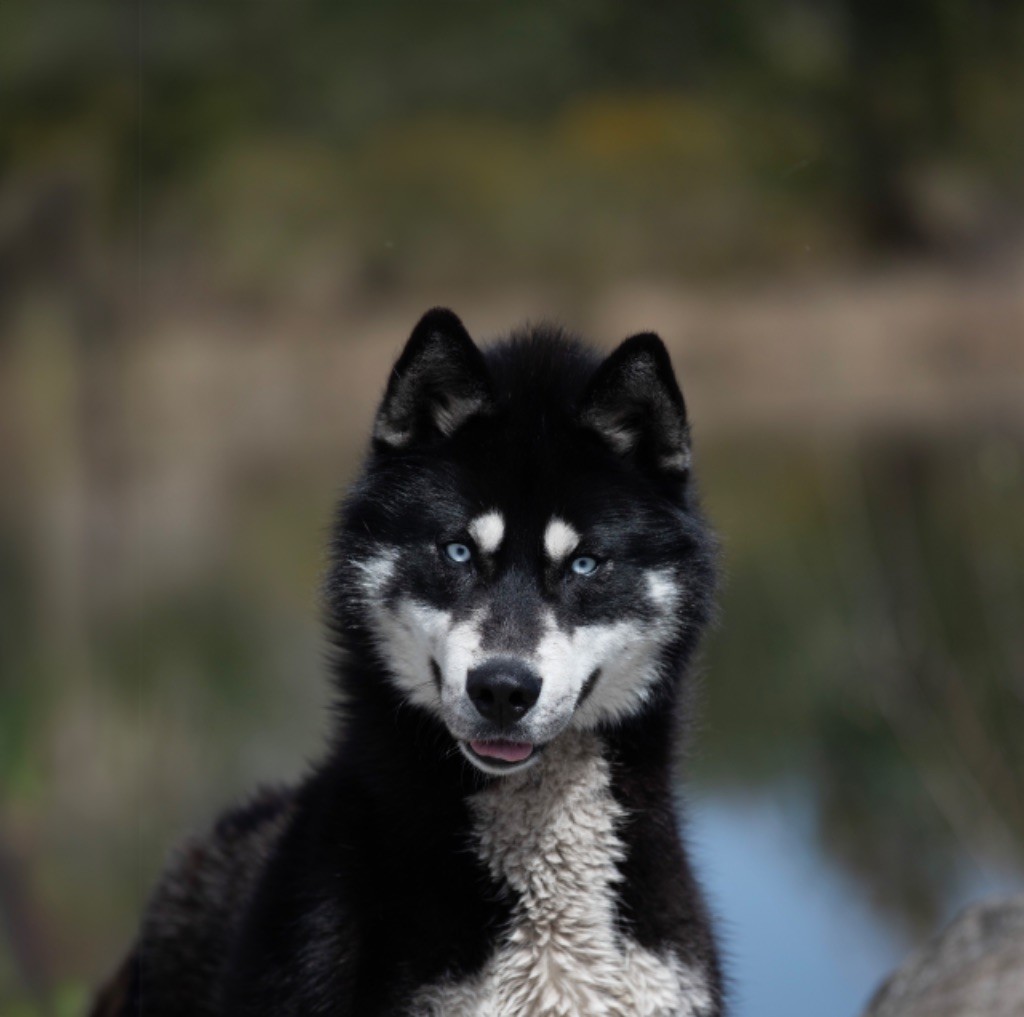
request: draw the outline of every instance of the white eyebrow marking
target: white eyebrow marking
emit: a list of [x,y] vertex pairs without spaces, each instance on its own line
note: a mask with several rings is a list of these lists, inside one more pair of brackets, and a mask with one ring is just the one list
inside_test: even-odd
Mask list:
[[650,571],[646,576],[648,596],[655,606],[666,612],[672,610],[677,604],[680,593],[679,587],[671,571],[667,569]]
[[466,528],[482,552],[492,555],[502,543],[505,528],[502,514],[496,510],[492,510],[473,519]]
[[556,516],[551,519],[546,529],[543,537],[545,551],[550,559],[558,561],[564,558],[574,550],[580,541],[580,536],[570,524]]

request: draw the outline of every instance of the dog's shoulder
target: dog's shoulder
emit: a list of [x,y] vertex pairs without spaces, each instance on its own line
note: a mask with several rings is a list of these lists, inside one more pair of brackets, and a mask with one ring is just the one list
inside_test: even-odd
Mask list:
[[156,1016],[183,1012],[181,1006],[198,1015],[219,1013],[219,989],[237,926],[263,870],[294,810],[294,790],[263,788],[241,805],[222,813],[207,832],[186,837],[173,851],[145,909],[139,937],[130,956],[97,997],[92,1017],[105,1017],[142,1012]]
[[163,935],[164,930],[187,926],[194,930],[207,927],[212,935],[222,930],[246,899],[294,811],[294,791],[287,789],[262,789],[243,804],[221,814],[207,833],[185,839],[176,849],[151,899],[144,924],[144,930]]

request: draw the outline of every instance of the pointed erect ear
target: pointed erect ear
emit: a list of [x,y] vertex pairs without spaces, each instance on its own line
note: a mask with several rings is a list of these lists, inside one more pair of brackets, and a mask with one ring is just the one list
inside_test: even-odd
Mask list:
[[375,423],[374,439],[388,446],[398,448],[431,436],[450,436],[472,416],[488,411],[491,403],[490,383],[483,358],[456,314],[444,308],[435,308],[424,315],[415,328],[393,370]]
[[581,423],[598,434],[612,451],[658,473],[685,477],[690,467],[690,441],[684,399],[675,378],[667,350],[659,337],[651,333],[643,333],[625,340],[597,369],[582,401],[579,417]]

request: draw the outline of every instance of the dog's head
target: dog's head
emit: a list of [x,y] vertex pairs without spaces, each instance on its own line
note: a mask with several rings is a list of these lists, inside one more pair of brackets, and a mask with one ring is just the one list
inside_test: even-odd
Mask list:
[[689,432],[684,402],[663,343],[650,333],[628,339],[603,361],[587,348],[549,328],[521,334],[482,352],[450,311],[434,310],[421,319],[393,371],[376,420],[370,458],[341,515],[329,592],[342,638],[360,639],[378,658],[403,699],[438,716],[469,761],[488,774],[506,773],[530,765],[548,743],[571,726],[595,729],[662,706],[708,612],[712,581],[710,539],[691,501]]

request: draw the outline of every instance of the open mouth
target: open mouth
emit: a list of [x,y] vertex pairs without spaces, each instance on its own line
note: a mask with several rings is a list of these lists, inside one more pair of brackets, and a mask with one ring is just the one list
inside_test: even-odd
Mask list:
[[460,746],[472,761],[488,772],[499,773],[518,769],[533,759],[540,752],[540,747],[530,743],[497,739],[493,740],[473,740],[460,742]]

